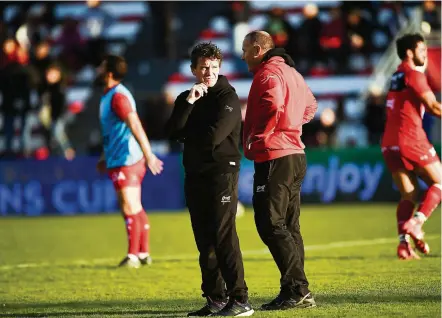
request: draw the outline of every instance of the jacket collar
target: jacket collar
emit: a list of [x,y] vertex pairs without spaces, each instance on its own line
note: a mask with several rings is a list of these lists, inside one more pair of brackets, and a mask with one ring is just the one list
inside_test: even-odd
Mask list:
[[295,68],[295,64],[292,58],[286,52],[283,48],[274,48],[266,52],[261,63],[257,69],[256,70],[255,74],[261,69],[268,63],[275,61],[284,62],[291,67]]
[[222,75],[219,75],[216,84],[212,87],[211,87],[207,89],[211,92],[217,92],[223,90],[227,88],[231,88],[231,86],[226,77]]
[[292,58],[286,52],[283,48],[275,48],[270,50],[265,54],[262,62],[264,62],[264,63],[268,61],[274,57],[281,57],[287,65],[294,68],[295,66],[295,64]]

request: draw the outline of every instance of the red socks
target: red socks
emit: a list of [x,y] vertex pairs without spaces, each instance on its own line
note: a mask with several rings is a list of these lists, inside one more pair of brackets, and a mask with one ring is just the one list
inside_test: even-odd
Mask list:
[[438,184],[432,184],[434,185],[430,186],[424,194],[422,201],[416,213],[417,214],[422,213],[425,218],[425,220],[429,218],[432,213],[437,207],[441,201],[441,186]]
[[148,217],[144,210],[141,211],[141,212],[137,214],[139,222],[140,222],[140,244],[139,253],[146,254],[150,254],[150,225]]
[[405,232],[403,228],[404,223],[412,217],[414,209],[415,204],[411,201],[405,200],[403,200],[399,202],[397,209],[397,221],[398,233],[399,235],[404,234],[405,234]]
[[140,242],[140,231],[141,229],[138,215],[139,214],[135,215],[124,216],[128,238],[128,254],[137,255],[139,250]]
[[149,244],[150,238],[150,226],[149,221],[147,215],[144,210],[143,210],[136,214],[128,216],[124,216],[128,238],[128,253],[138,257],[140,253],[143,258],[150,254],[150,248]]

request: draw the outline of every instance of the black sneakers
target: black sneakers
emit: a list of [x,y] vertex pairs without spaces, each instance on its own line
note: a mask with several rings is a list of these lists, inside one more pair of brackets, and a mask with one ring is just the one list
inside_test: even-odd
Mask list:
[[242,303],[241,303],[236,300],[232,299],[228,303],[223,309],[217,312],[212,314],[211,316],[221,316],[242,317],[251,316],[255,313],[251,306],[248,302]]
[[188,313],[187,317],[199,317],[210,316],[215,313],[220,311],[221,310],[227,305],[227,301],[214,301],[209,297],[207,297],[207,302],[205,306],[198,310],[197,311]]
[[285,310],[295,308],[312,308],[317,306],[313,297],[310,292],[304,296],[297,296],[285,297],[280,293],[277,297],[270,302],[261,306],[261,310]]

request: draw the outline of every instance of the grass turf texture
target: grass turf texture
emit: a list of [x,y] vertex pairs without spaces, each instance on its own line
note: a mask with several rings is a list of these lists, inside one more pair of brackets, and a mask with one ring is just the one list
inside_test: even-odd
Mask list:
[[[204,304],[200,289],[200,275],[195,244],[193,240],[188,213],[150,213],[152,227],[151,238],[153,265],[136,270],[114,268],[126,252],[126,235],[122,219],[118,214],[86,216],[27,218],[0,218],[0,317],[22,316],[73,317],[97,316],[102,317],[180,317]],[[302,208],[301,225],[306,247],[306,270],[318,307],[313,309],[266,312],[256,311],[255,317],[390,317],[394,316],[441,317],[441,277],[440,210],[436,211],[424,228],[431,248],[431,254],[419,261],[399,261],[396,257],[396,244],[395,205],[374,205],[334,205],[306,206]],[[244,252],[246,279],[249,287],[250,301],[256,310],[263,303],[271,299],[278,293],[279,271],[256,233],[252,211],[247,210],[246,215],[237,221],[241,247]]]

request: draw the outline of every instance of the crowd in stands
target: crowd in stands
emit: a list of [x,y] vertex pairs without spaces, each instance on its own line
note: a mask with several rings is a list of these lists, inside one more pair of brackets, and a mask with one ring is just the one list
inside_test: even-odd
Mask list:
[[[3,132],[5,143],[5,155],[9,156],[13,151],[13,138],[18,132],[20,142],[19,151],[26,156],[30,154],[30,148],[25,141],[29,139],[30,130],[26,129],[28,114],[31,109],[37,108],[47,150],[53,153],[63,155],[68,159],[72,159],[75,154],[64,131],[64,127],[69,114],[79,112],[81,107],[78,103],[67,104],[66,95],[66,88],[74,82],[77,72],[86,65],[97,66],[106,52],[102,31],[113,23],[112,17],[105,11],[100,8],[100,2],[96,0],[87,0],[88,9],[84,14],[81,22],[71,17],[67,17],[62,21],[56,21],[54,14],[54,7],[57,2],[45,2],[38,3],[32,2],[14,3],[16,10],[5,12],[6,3],[2,2],[2,9],[0,13],[3,18],[9,13],[8,22],[0,21],[0,92],[2,97],[1,110],[3,117]],[[17,118],[19,125],[16,129]]]
[[[14,152],[12,143],[14,135],[20,136],[18,150],[27,157],[32,149],[26,143],[31,133],[26,122],[31,109],[37,109],[40,128],[43,132],[46,147],[51,153],[63,155],[70,160],[76,155],[65,132],[65,126],[71,114],[81,111],[82,103],[68,103],[65,90],[75,81],[77,73],[87,65],[94,70],[107,50],[107,43],[104,34],[115,22],[115,17],[103,9],[99,0],[87,0],[87,9],[81,13],[81,19],[67,15],[61,20],[54,12],[57,1],[38,2],[14,1],[17,10],[5,12],[8,3],[0,1],[0,85],[2,122],[0,128],[4,137],[6,154]],[[418,6],[423,9],[423,18],[431,29],[441,30],[440,3],[427,0],[423,2],[377,1],[331,1],[337,5],[327,5],[324,10],[318,2],[290,7],[287,1],[282,8],[274,5],[266,7],[264,2],[230,1],[227,6],[229,10],[224,14],[230,26],[227,32],[229,40],[233,43],[231,52],[227,52],[222,72],[231,72],[234,78],[251,78],[240,58],[242,37],[252,29],[264,29],[271,34],[277,46],[285,48],[295,61],[297,69],[306,77],[321,78],[346,75],[370,76],[377,62],[400,29],[409,22],[411,11]],[[372,94],[364,105],[359,104],[358,96],[321,96],[319,113],[315,121],[305,127],[304,142],[309,146],[365,146],[378,143],[383,130],[384,96]],[[165,138],[161,125],[172,108],[174,96],[165,91],[141,103],[149,115],[149,133],[156,139]],[[160,107],[169,109],[158,112],[158,116],[153,115]],[[187,63],[183,69],[189,72]]]
[[[235,26],[247,21],[254,27],[262,28],[271,34],[277,47],[282,47],[292,56],[300,73],[308,77],[322,77],[346,75],[361,75],[369,76],[373,71],[375,66],[400,29],[407,25],[414,9],[422,8],[424,22],[428,23],[431,29],[440,31],[441,25],[440,2],[427,0],[423,2],[381,1],[343,1],[337,5],[318,9],[319,4],[308,3],[301,7],[285,8],[270,6],[264,11],[250,9],[250,3],[236,1],[232,5],[231,23]],[[306,126],[304,133],[304,142],[309,146],[364,146],[378,144],[384,128],[384,110],[385,96],[374,93],[366,100],[365,105],[361,105],[358,96],[335,96],[318,101],[324,104],[319,113],[317,120]],[[424,123],[430,123],[428,132],[430,132],[431,118]],[[238,76],[251,76],[246,73]],[[326,104],[332,100],[331,107]]]

